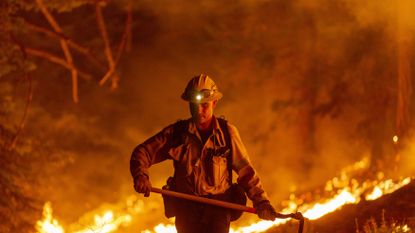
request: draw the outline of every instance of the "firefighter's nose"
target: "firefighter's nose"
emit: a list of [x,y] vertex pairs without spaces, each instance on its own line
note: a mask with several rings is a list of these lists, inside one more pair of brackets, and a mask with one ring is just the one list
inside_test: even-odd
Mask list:
[[203,113],[203,108],[201,104],[199,104],[198,103],[197,110],[199,114]]

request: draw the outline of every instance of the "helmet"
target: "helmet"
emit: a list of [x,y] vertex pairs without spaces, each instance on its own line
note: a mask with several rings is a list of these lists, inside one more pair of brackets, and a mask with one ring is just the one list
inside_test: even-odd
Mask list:
[[194,77],[188,82],[188,83],[181,97],[183,100],[195,103],[202,103],[221,99],[223,95],[219,92],[217,87],[215,83],[209,76],[202,74],[199,75]]

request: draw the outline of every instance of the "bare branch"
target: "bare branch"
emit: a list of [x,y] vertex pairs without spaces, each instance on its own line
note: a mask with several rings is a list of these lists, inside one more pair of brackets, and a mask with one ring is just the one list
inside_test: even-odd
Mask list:
[[107,58],[108,66],[108,71],[100,81],[99,84],[102,85],[111,77],[115,70],[115,64],[110,46],[109,38],[107,32],[106,26],[103,18],[101,6],[100,2],[95,3],[96,9],[96,14],[97,22],[101,35],[102,38],[104,42],[105,50],[105,54]]
[[[60,32],[52,31],[43,27],[39,26],[28,21],[25,21],[26,24],[30,30],[31,30],[45,34],[50,37],[61,38],[67,40],[69,43],[69,39],[67,36]],[[80,49],[83,50],[83,48]]]
[[96,65],[100,67],[102,70],[106,70],[107,68],[105,64],[99,59],[96,57],[90,48],[85,47],[74,41],[62,33],[55,32],[50,30],[26,21],[26,25],[27,24],[29,29],[38,32],[42,33],[50,37],[65,39],[70,47],[85,55],[86,57]]
[[[130,1],[127,6],[126,11],[127,15],[123,34],[120,41],[117,51],[114,67],[116,67],[117,66],[122,54],[126,48],[127,46],[127,51],[129,51],[131,47],[131,34],[132,14],[132,6],[131,1]],[[111,88],[114,89],[117,87],[119,79],[120,79],[119,75],[115,72],[112,78]]]
[[131,39],[131,32],[132,14],[132,7],[130,3],[127,8],[127,15],[124,29],[123,34],[120,41],[117,52],[115,61],[115,65],[117,65],[122,54],[127,44],[127,51],[128,49],[128,43],[131,43],[127,40]]
[[[73,63],[72,55],[71,54],[66,40],[61,38],[60,41],[61,47],[65,55],[66,60],[70,67],[72,78],[73,88],[76,83],[77,86],[78,72]],[[56,21],[50,13],[46,7],[43,2],[43,0],[36,0],[36,2],[41,11],[47,20],[54,30],[58,33],[62,33],[62,31],[60,27]],[[78,98],[77,87],[72,89],[73,91],[73,100],[76,104],[78,102]]]
[[[72,67],[65,60],[47,52],[41,50],[25,47],[27,48],[24,48],[26,53],[30,55],[40,57],[49,60],[49,61],[60,65],[68,69],[68,70],[72,70]],[[81,71],[78,71],[79,75],[87,80],[90,80],[92,76]]]
[[17,139],[20,134],[22,131],[25,125],[27,117],[31,104],[33,97],[32,77],[31,76],[30,74],[26,73],[25,78],[27,79],[28,83],[28,92],[27,99],[23,116],[21,120],[18,128],[10,144],[7,149],[10,151],[14,149],[17,143]]
[[78,92],[78,71],[75,69],[71,69],[72,85],[72,97],[74,102],[77,103],[79,101]]

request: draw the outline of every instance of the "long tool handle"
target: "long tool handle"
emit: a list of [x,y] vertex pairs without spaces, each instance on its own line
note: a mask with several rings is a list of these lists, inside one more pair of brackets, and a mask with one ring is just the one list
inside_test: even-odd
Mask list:
[[[230,209],[252,213],[256,213],[256,209],[252,207],[248,207],[243,205],[236,204],[218,200],[187,194],[173,191],[156,188],[152,187],[150,192],[160,193],[160,194],[178,198],[194,201],[207,204],[214,205]],[[304,218],[302,218],[299,224],[298,233],[302,233],[304,224]]]
[[188,200],[194,201],[207,204],[223,207],[225,208],[237,210],[252,213],[256,213],[256,209],[252,207],[248,207],[243,205],[236,204],[218,200],[187,194],[173,191],[156,188],[152,187],[151,190],[153,192],[158,193],[169,196]]
[[304,223],[305,219],[303,218],[302,218],[299,223],[298,233],[302,233],[303,231]]

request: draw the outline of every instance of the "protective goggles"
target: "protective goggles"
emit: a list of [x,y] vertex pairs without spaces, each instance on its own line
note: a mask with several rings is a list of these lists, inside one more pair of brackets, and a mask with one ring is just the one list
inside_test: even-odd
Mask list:
[[197,91],[193,91],[190,93],[190,97],[195,100],[198,101],[202,101],[200,100],[211,98],[209,97],[213,96],[214,92],[213,90],[204,89],[204,90]]

